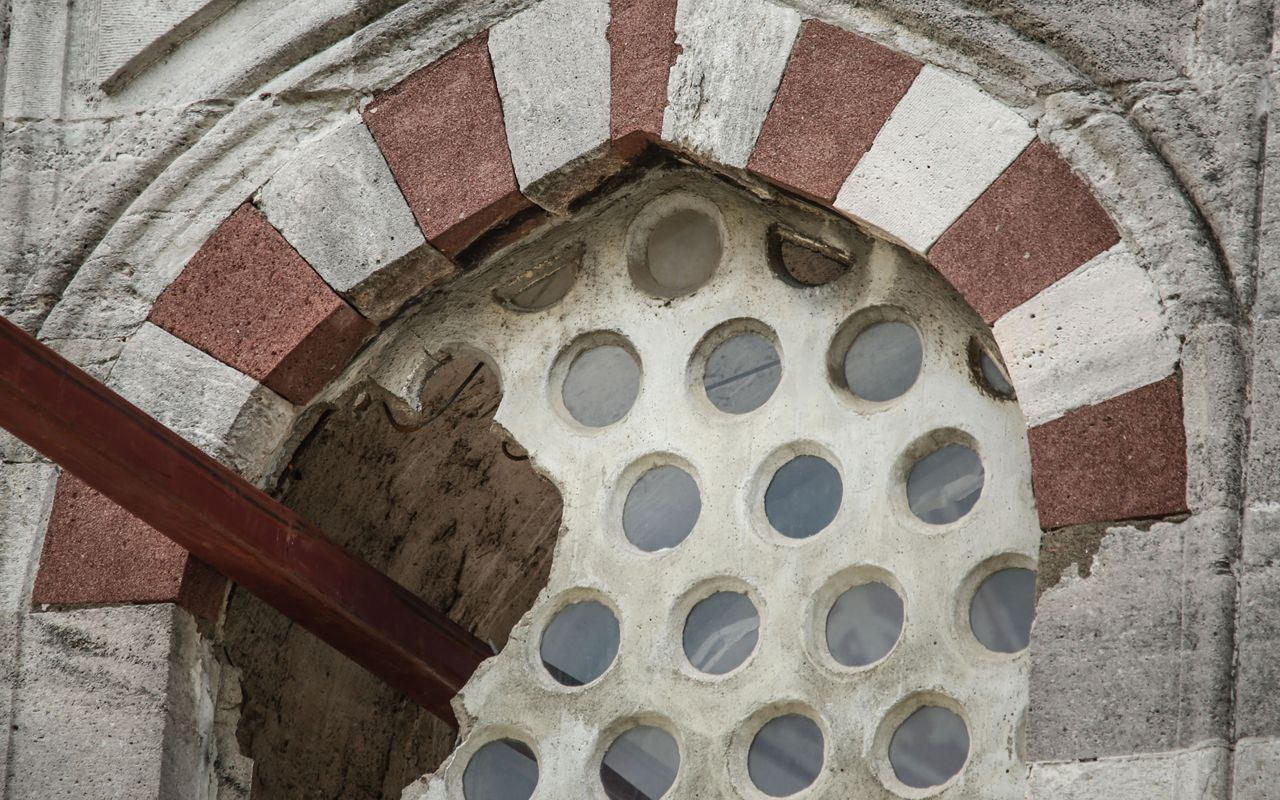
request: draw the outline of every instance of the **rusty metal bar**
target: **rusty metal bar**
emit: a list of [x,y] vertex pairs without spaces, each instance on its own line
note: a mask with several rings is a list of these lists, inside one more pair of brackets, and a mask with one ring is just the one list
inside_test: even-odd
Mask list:
[[442,719],[455,723],[450,701],[490,651],[480,640],[398,584],[327,539],[320,530],[207,455],[4,318],[0,317],[0,425],[166,536],[259,597]]

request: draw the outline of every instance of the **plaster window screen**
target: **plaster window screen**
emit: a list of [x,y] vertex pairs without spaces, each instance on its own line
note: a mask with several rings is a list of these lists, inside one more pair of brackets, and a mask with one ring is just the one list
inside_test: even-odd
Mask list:
[[599,198],[568,222],[494,256],[403,324],[404,339],[440,358],[459,351],[482,355],[500,377],[504,397],[494,419],[563,494],[564,519],[548,584],[500,654],[484,664],[455,702],[462,727],[458,748],[439,770],[405,790],[410,799],[883,797],[1020,798],[1026,794],[1021,748],[1039,530],[1031,493],[1025,425],[988,328],[925,261],[832,215],[778,195],[767,198],[688,166],[657,169]]

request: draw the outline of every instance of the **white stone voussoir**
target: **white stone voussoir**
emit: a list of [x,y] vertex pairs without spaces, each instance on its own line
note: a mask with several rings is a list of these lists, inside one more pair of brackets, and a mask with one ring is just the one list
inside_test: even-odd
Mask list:
[[607,0],[545,0],[494,27],[489,34],[489,49],[504,115],[506,131],[516,176],[522,189],[610,139],[610,51],[606,36],[611,12]]
[[294,406],[250,377],[208,355],[153,324],[146,322],[126,345],[108,379],[108,386],[193,444],[252,480],[257,478],[288,433],[295,414]]
[[1153,281],[1123,242],[1100,254],[999,319],[993,328],[1029,425],[1042,424],[1075,409],[1100,402],[1163,379],[1173,372],[1181,355],[1178,340],[1168,328]]
[[[354,114],[328,135],[306,147],[298,158],[275,174],[258,192],[259,207],[267,218],[334,290],[346,296],[392,264],[426,242],[382,154],[362,120]],[[359,298],[350,298],[360,308]]]
[[1032,139],[1035,133],[1024,118],[971,83],[926,64],[841,189],[834,205],[840,210],[866,222],[918,252],[925,252],[1010,164]]
[[664,117],[663,138],[719,162],[737,167],[745,167],[776,93],[801,24],[799,13],[761,0],[681,0],[676,14],[676,38],[682,52],[669,73],[668,104]]

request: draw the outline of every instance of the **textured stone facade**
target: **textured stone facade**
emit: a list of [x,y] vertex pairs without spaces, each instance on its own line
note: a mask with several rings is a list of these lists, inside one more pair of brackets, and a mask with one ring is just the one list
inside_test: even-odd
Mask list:
[[[1275,102],[1274,5],[1263,0],[1139,2],[654,0],[199,2],[0,0],[0,311],[248,479],[287,498],[299,462],[335,463],[309,439],[327,413],[355,414],[374,401],[401,420],[430,418],[430,364],[368,353],[405,306],[446,296],[456,278],[533,233],[565,224],[584,201],[672,157],[745,187],[767,203],[780,186],[928,259],[993,329],[1026,415],[1043,555],[1024,744],[1033,796],[1051,798],[1263,798],[1276,781],[1280,726],[1274,691],[1280,645],[1276,456],[1280,453],[1280,192],[1270,110]],[[260,740],[234,735],[241,680],[221,652],[234,622],[257,631],[234,643],[291,641],[253,608],[213,611],[197,570],[112,514],[77,513],[72,480],[23,445],[0,433],[0,708],[7,797],[245,797],[254,745],[276,756],[308,721],[281,718]],[[430,730],[367,753],[360,776],[317,774],[316,796],[394,795],[426,764],[401,750],[441,738]],[[457,616],[501,639],[516,620],[486,615],[484,578],[451,577]],[[260,663],[245,708],[305,709],[308,696]],[[392,534],[380,564],[413,586],[458,565],[447,556],[429,569]],[[475,527],[449,545],[509,565]],[[84,580],[86,564],[118,564],[111,580]],[[323,741],[310,748],[319,764],[334,753]],[[88,535],[106,518],[115,536]],[[558,511],[529,515],[552,526]]]

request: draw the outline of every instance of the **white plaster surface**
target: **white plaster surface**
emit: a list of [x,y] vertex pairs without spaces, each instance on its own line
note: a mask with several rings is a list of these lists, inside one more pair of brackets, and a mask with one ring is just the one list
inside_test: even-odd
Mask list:
[[287,436],[295,412],[292,405],[251,378],[195,348],[152,323],[145,323],[126,345],[108,378],[108,385],[138,407],[198,447],[252,480],[258,478],[269,457]]
[[[496,363],[505,393],[494,419],[520,442],[564,495],[563,526],[546,592],[516,628],[504,652],[481,667],[455,703],[463,722],[463,744],[439,774],[406,790],[405,798],[454,798],[469,755],[493,736],[514,735],[536,745],[542,767],[537,800],[590,796],[582,783],[598,779],[598,756],[618,722],[649,714],[669,721],[680,737],[684,767],[670,797],[742,798],[744,743],[735,738],[749,717],[770,704],[789,702],[811,709],[828,731],[828,762],[842,768],[825,771],[808,794],[830,798],[887,796],[871,771],[884,772],[890,714],[911,692],[934,688],[964,707],[973,743],[970,763],[948,798],[1023,799],[1025,771],[1009,745],[1027,700],[1026,656],[991,657],[973,640],[956,608],[967,608],[963,588],[972,571],[1000,555],[1033,564],[1040,539],[1030,490],[1025,425],[1015,403],[995,401],[974,385],[966,356],[968,339],[986,328],[936,277],[911,268],[899,247],[872,245],[861,269],[825,287],[797,290],[772,277],[763,244],[773,213],[716,181],[677,174],[614,201],[578,234],[588,248],[577,283],[560,303],[543,312],[523,313],[502,308],[490,296],[495,275],[464,278],[444,309],[424,314],[407,328],[433,352],[458,343],[480,350]],[[724,258],[709,283],[674,300],[647,295],[630,279],[625,238],[646,200],[674,187],[694,192],[718,204],[726,227]],[[858,309],[887,304],[918,310],[925,351],[923,375],[898,401],[872,408],[827,382],[827,351],[836,332]],[[832,579],[869,564],[887,570],[902,587],[909,620],[900,643],[881,665],[855,678],[822,661],[821,626]],[[612,426],[590,430],[573,422],[562,409],[554,365],[563,349],[594,331],[612,331],[632,343],[643,365],[642,387],[629,415]],[[952,427],[977,441],[988,472],[982,499],[968,516],[944,529],[924,525],[906,510],[899,460],[926,433]],[[712,407],[690,362],[708,331],[740,317],[757,320],[776,333],[783,366],[781,381],[770,401],[747,415],[725,415]],[[760,643],[746,666],[723,680],[695,675],[681,654],[682,604],[716,586],[745,587],[761,612]],[[557,687],[537,661],[542,628],[563,604],[592,595],[618,608],[622,644],[616,662],[597,683],[580,691]],[[621,503],[632,482],[649,464],[685,464],[701,488],[702,513],[687,540],[667,551],[643,554],[628,544],[621,529]],[[773,470],[797,453],[825,453],[842,473],[845,493],[833,524],[808,541],[783,540],[765,521],[761,497]],[[856,237],[853,226],[803,216],[812,231]],[[542,251],[521,251],[510,258],[513,272]],[[405,350],[386,346],[401,375]]]
[[999,319],[993,328],[1029,425],[1042,424],[1079,407],[1094,404],[1169,376],[1179,361],[1180,344],[1168,328],[1152,280],[1123,242],[1100,254]]
[[545,0],[490,29],[489,48],[504,114],[507,136],[517,179],[522,189],[610,138],[610,49],[605,36],[610,17],[609,0]]
[[[1230,751],[1226,746],[1208,745],[1183,751],[1098,759],[1090,762],[1038,763],[1031,765],[1031,797],[1049,800],[1102,800],[1107,797],[1128,800],[1226,800],[1229,796]],[[1241,800],[1241,794],[1233,795]]]
[[1033,130],[1021,116],[971,83],[926,64],[842,187],[834,206],[879,229],[918,252],[925,252],[1004,170],[1033,138]]
[[747,163],[775,95],[801,23],[799,13],[762,0],[680,0],[676,17],[676,38],[682,50],[669,74],[668,105],[664,115],[663,138],[730,166],[744,167]]
[[258,201],[265,216],[334,289],[348,297],[356,288],[426,242],[379,148],[358,115],[352,115],[326,136],[304,148],[298,158],[278,172],[259,190]]

